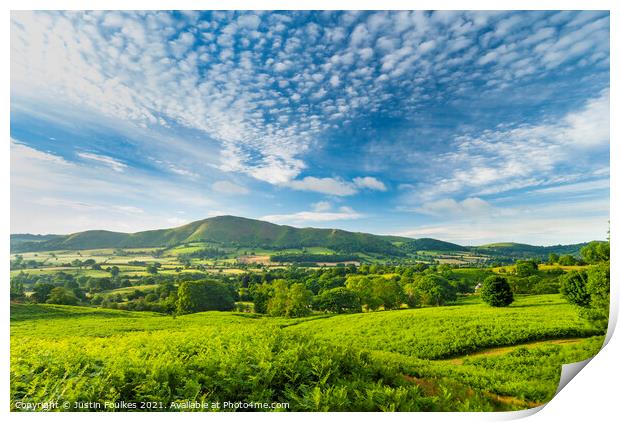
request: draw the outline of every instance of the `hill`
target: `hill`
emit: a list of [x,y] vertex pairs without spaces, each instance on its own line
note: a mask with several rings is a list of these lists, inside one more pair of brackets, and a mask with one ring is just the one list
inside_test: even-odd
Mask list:
[[565,245],[543,246],[535,246],[526,244],[506,242],[494,243],[469,248],[475,252],[490,255],[498,255],[519,258],[546,258],[551,252],[559,255],[578,255],[581,248],[588,243],[584,243]]
[[454,252],[467,251],[468,248],[460,245],[435,239],[429,238],[422,238],[418,239],[415,239],[405,242],[400,246],[404,249],[410,252],[421,251],[447,251]]
[[[388,254],[397,256],[402,255],[402,251],[392,243],[392,239],[372,234],[352,232],[336,229],[296,228],[284,225],[279,225],[257,220],[231,216],[219,216],[190,223],[176,228],[146,231],[134,233],[124,233],[99,230],[92,230],[66,235],[58,235],[46,240],[28,241],[24,235],[12,235],[11,252],[28,252],[48,250],[72,250],[110,248],[165,247],[194,242],[210,242],[226,247],[260,247],[274,249],[299,248],[317,246],[329,248],[341,252],[364,252]],[[14,243],[14,239],[24,239]]]
[[399,236],[385,236],[334,229],[299,228],[246,218],[231,216],[219,216],[193,222],[179,227],[130,233],[125,233],[100,230],[92,230],[65,235],[47,235],[15,234],[11,235],[11,253],[59,250],[79,250],[109,248],[125,248],[170,247],[195,242],[207,242],[219,247],[232,247],[261,248],[275,250],[315,247],[329,248],[339,253],[349,254],[356,253],[376,253],[393,257],[402,256],[419,251],[436,251],[450,253],[470,252],[476,254],[514,259],[533,258],[544,259],[551,253],[577,255],[585,243],[570,245],[538,246],[516,243],[496,243],[478,246],[465,246],[430,238],[413,239]]

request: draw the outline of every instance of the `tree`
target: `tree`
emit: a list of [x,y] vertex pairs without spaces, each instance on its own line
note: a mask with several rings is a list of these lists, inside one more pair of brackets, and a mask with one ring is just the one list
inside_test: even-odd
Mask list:
[[54,287],[52,284],[44,282],[39,281],[34,285],[33,290],[33,294],[31,295],[31,299],[38,303],[44,303],[47,299],[50,293]]
[[147,274],[148,273],[154,275],[158,273],[158,267],[154,264],[148,264],[146,267]]
[[399,309],[404,300],[404,296],[402,288],[400,284],[396,278],[392,277],[381,276],[373,278],[373,290],[374,294],[379,300],[381,304],[386,310],[393,309]]
[[288,290],[286,309],[286,317],[300,317],[305,316],[311,313],[309,306],[311,304],[313,295],[312,292],[305,288],[304,284],[298,283],[293,283]]
[[120,271],[120,270],[118,266],[113,266],[111,267],[110,267],[109,271],[113,278],[119,275]]
[[234,309],[234,301],[228,288],[221,282],[213,280],[205,280],[201,281],[186,281],[181,283],[178,290],[177,311],[180,314],[208,311],[212,310],[227,311]]
[[416,288],[416,284],[413,282],[411,282],[403,285],[403,290],[405,299],[405,303],[411,308],[417,307],[421,305],[421,299],[419,290]]
[[490,276],[485,279],[480,290],[480,294],[483,301],[494,307],[504,307],[510,305],[514,300],[512,291],[506,278],[495,275],[494,276]]
[[553,264],[558,262],[559,256],[555,253],[550,253],[548,259],[548,263]]
[[516,275],[520,277],[528,277],[536,274],[538,270],[538,265],[535,261],[527,260],[518,260],[515,267],[516,271]]
[[587,273],[583,271],[571,271],[568,273],[563,275],[559,278],[560,284],[560,291],[567,301],[578,306],[584,307],[590,305],[590,295],[587,290],[588,278]]
[[559,258],[558,263],[563,266],[573,266],[578,264],[578,262],[574,256],[570,255],[563,255]]
[[23,282],[21,278],[16,276],[10,279],[10,300],[21,300],[25,298],[24,290],[24,286]]
[[46,303],[52,304],[71,305],[75,305],[78,303],[78,299],[73,291],[67,288],[63,287],[56,287],[51,290]]
[[286,315],[288,295],[288,286],[286,280],[279,279],[273,281],[272,285],[273,293],[267,304],[267,314],[274,316],[282,316]]
[[260,284],[252,284],[249,289],[249,293],[252,300],[254,304],[254,311],[262,314],[266,314],[269,300],[273,294],[273,289],[271,285],[265,282]]
[[610,259],[610,244],[611,243],[607,242],[594,241],[580,249],[580,254],[583,258],[586,263],[593,264],[601,262],[608,262]]
[[362,312],[361,302],[359,296],[356,292],[350,290],[343,287],[338,287],[324,291],[318,296],[315,299],[314,305],[315,309],[327,312],[331,312],[340,314],[345,313]]
[[417,275],[414,280],[412,288],[408,288],[410,297],[415,297],[421,305],[440,306],[448,302],[456,300],[456,291],[445,278],[435,274],[427,274],[425,275]]
[[377,310],[381,305],[381,299],[377,296],[374,288],[373,287],[375,277],[371,276],[357,275],[347,277],[346,284],[347,288],[355,292],[360,296],[361,304],[370,310]]
[[94,259],[89,258],[89,259],[84,260],[81,264],[81,266],[87,267],[92,266],[97,263],[96,262]]

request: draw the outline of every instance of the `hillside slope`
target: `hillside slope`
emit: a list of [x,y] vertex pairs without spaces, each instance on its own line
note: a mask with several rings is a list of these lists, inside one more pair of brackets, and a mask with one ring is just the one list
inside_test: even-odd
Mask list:
[[48,240],[11,242],[12,252],[20,252],[69,249],[69,250],[107,248],[165,247],[192,242],[210,242],[225,246],[280,248],[296,248],[318,246],[325,247],[344,252],[371,252],[398,255],[403,254],[390,240],[381,236],[364,233],[358,233],[335,229],[296,228],[257,220],[231,216],[220,216],[193,222],[176,228],[145,231],[131,234],[99,230],[86,231],[63,236],[56,236]]

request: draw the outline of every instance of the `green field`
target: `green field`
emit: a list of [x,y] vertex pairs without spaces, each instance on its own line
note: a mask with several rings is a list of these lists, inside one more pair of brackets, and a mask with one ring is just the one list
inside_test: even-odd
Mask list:
[[525,409],[549,401],[556,390],[562,364],[586,359],[597,353],[602,343],[602,332],[592,328],[579,318],[576,310],[557,295],[519,296],[509,308],[489,308],[474,297],[464,297],[454,306],[340,315],[316,314],[306,318],[290,319],[229,312],[207,312],[175,317],[145,312],[134,312],[54,305],[15,304],[11,308],[11,406],[14,410],[17,402],[70,401],[161,402],[164,410],[179,410],[171,404],[188,401],[288,403],[292,411],[383,410],[418,411],[481,411]]

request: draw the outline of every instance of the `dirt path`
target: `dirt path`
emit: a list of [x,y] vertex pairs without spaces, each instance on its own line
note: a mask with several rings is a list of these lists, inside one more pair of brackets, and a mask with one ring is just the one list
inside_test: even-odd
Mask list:
[[[455,358],[434,360],[434,362],[445,363],[455,365],[462,365],[466,358],[482,356],[499,356],[510,352],[518,348],[524,347],[530,349],[551,344],[563,346],[577,344],[583,342],[587,338],[567,338],[561,339],[545,340],[500,347],[488,348]],[[523,408],[533,408],[545,404],[526,400],[515,397],[496,394],[489,391],[479,391],[480,393],[489,398],[499,406],[515,406]],[[415,384],[423,390],[428,395],[436,395],[438,390],[437,380],[432,378],[420,378],[409,375],[403,375],[404,379]],[[473,394],[473,390],[469,386],[468,393]]]
[[550,344],[565,346],[563,345],[570,345],[579,343],[585,340],[584,338],[567,338],[565,339],[560,339],[536,341],[527,343],[523,343],[514,345],[483,349],[457,358],[436,360],[439,362],[444,362],[456,365],[462,365],[465,358],[484,356],[494,356],[506,354],[518,348],[524,347],[528,349]]

